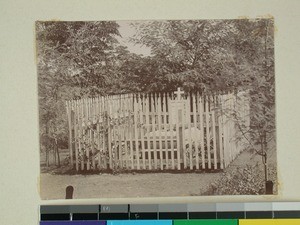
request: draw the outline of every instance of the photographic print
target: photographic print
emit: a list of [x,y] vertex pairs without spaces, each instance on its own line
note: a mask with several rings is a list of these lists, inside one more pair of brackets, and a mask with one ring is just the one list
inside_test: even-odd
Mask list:
[[274,20],[270,18],[256,18],[258,19],[204,20],[102,21],[36,21],[37,64],[39,109],[40,162],[40,193],[42,199],[64,199],[66,187],[73,186],[74,198],[169,197],[222,195],[254,195],[277,194],[277,178],[275,104],[274,35]]

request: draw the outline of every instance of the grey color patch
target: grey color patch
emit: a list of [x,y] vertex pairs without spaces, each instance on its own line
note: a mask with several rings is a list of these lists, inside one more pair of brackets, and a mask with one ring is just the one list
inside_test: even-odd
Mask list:
[[223,212],[230,211],[228,212],[237,211],[244,211],[244,203],[217,203],[216,206],[216,210],[219,212]]
[[101,205],[101,213],[127,213],[128,211],[128,205],[126,204],[127,205],[123,204],[125,205]]
[[272,211],[272,203],[264,202],[254,202],[250,203],[245,203],[245,211]]
[[214,203],[205,203],[203,204],[188,204],[187,207],[188,211],[191,212],[215,212],[216,210],[216,204]]
[[99,205],[72,205],[71,207],[70,205],[70,209],[72,213],[98,213],[99,211]]
[[283,211],[296,210],[300,210],[300,202],[276,202],[272,203],[272,209],[275,211]]
[[40,213],[43,214],[62,214],[69,213],[71,212],[70,207],[70,206],[66,205],[68,206],[62,205],[51,205],[47,206],[40,206]]
[[159,212],[187,212],[187,204],[161,204],[163,205],[159,205]]
[[159,205],[155,204],[133,204],[135,205],[130,205],[130,212],[158,212],[159,210]]

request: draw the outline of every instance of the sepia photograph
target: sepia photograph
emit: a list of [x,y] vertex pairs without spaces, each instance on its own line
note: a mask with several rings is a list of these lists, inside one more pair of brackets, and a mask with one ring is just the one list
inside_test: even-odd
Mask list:
[[71,188],[75,199],[101,198],[174,197],[230,195],[278,195],[276,138],[274,32],[274,18],[254,18],[252,19],[107,21],[37,21],[35,25],[39,108],[40,166],[40,195],[43,200],[66,198],[66,189]]

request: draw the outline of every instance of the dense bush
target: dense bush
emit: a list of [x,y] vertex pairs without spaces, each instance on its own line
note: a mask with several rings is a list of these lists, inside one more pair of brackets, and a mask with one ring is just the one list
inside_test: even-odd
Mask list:
[[[209,185],[209,187],[205,193],[202,194],[207,195],[225,195],[223,194],[230,195],[255,195],[264,194],[265,190],[265,182],[263,169],[261,165],[258,164],[254,165],[249,165],[241,167],[238,167],[234,170],[229,170],[225,172],[221,178],[217,180],[213,183]],[[269,174],[269,180],[276,181],[277,174],[276,169],[270,166],[268,170]],[[278,192],[275,188],[274,193]]]

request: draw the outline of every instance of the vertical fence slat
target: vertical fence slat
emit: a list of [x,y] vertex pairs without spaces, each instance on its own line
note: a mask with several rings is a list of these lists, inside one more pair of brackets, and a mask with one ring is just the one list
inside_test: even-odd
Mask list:
[[184,169],[188,168],[187,167],[187,163],[186,146],[186,137],[185,132],[186,118],[185,111],[186,111],[184,107],[180,110],[181,118],[181,134],[182,138],[181,145],[181,149],[183,156]]
[[211,169],[211,161],[210,144],[210,126],[209,121],[210,123],[209,107],[208,96],[206,96],[205,101],[205,113],[206,129],[206,138],[207,152],[208,168],[209,169]]
[[84,106],[85,100],[84,100],[80,102],[81,112],[81,121],[79,125],[80,126],[79,135],[80,135],[79,140],[79,148],[81,155],[81,170],[84,170],[85,157],[84,155],[85,141],[85,134],[84,130],[86,126],[86,121],[85,104]]
[[77,153],[78,169],[79,170],[83,170],[83,133],[84,121],[83,102],[78,100],[76,100],[76,102],[74,104],[74,118],[77,118],[77,125],[76,125],[74,120],[74,126],[78,127],[77,128],[76,131],[75,149]]
[[[232,130],[232,121],[230,117],[229,122],[229,132],[230,148],[230,162],[232,162],[233,156],[233,150],[234,152],[233,145]],[[230,113],[232,112],[232,97],[230,92],[228,95],[228,101]]]
[[93,147],[94,149],[93,142],[93,117],[92,100],[94,99],[90,98],[88,100],[88,106],[90,115],[89,119],[90,117],[89,136],[88,134],[89,144],[89,154],[90,154],[88,158],[89,158],[89,163],[90,161],[89,166],[90,168],[88,169],[93,169],[93,154],[94,152]]
[[[81,147],[82,130],[83,117],[82,106],[82,102],[78,100],[77,100],[73,102],[74,112],[74,128],[75,144],[74,142],[75,149],[76,167],[76,169],[77,171],[81,169],[82,160],[79,162],[80,158],[79,155],[82,159],[82,145]],[[76,126],[75,122],[76,120],[78,121]]]
[[107,143],[108,147],[109,165],[109,169],[113,169],[112,156],[112,136],[111,119],[111,102],[109,98],[107,98],[107,127],[108,133],[107,137],[108,141]]
[[150,95],[148,94],[146,94],[145,99],[144,98],[146,104],[145,107],[146,123],[147,142],[147,149],[148,163],[148,167],[151,171],[152,167],[151,155],[150,142],[150,131],[149,114],[149,107]]
[[90,120],[91,120],[90,133],[90,143],[91,141],[90,147],[91,151],[90,152],[90,169],[95,169],[95,164],[94,155],[95,151],[94,138],[93,139],[94,135],[94,111],[93,98],[90,98],[89,100],[90,104],[89,108],[90,108],[91,115]]
[[184,148],[185,143],[185,139],[184,130],[185,126],[184,119],[184,111],[181,107],[179,110],[178,108],[178,115],[179,133],[179,147],[180,157],[183,161],[183,166],[185,170],[186,168],[186,161],[185,146]]
[[127,95],[123,95],[122,102],[121,112],[123,125],[123,136],[124,150],[123,167],[126,169],[128,169],[128,150],[127,141],[128,127],[126,115],[126,107]]
[[176,127],[176,134],[177,140],[176,144],[177,152],[177,167],[179,171],[181,168],[181,151],[180,134],[180,123],[179,125],[180,121],[180,117],[179,119],[180,116],[179,109],[176,114],[177,115],[175,127]]
[[103,95],[100,99],[101,103],[101,110],[100,115],[102,118],[102,127],[102,153],[104,165],[104,168],[107,169],[108,159],[107,160],[108,152],[108,138],[107,119],[107,107],[105,103],[105,98]]
[[226,106],[225,97],[224,93],[222,93],[221,98],[223,114],[222,113],[223,130],[223,149],[224,165],[225,169],[227,166],[227,160],[228,156],[227,151],[228,153],[228,148],[227,131],[227,119],[226,115],[227,111]]
[[158,111],[157,115],[158,121],[157,120],[158,124],[158,136],[159,148],[160,164],[160,169],[163,170],[163,153],[162,144],[162,140],[161,125],[162,127],[161,120],[161,101],[162,99],[160,94],[158,92],[157,97],[157,111]]
[[122,120],[122,108],[121,104],[122,100],[122,96],[120,95],[118,95],[117,103],[118,105],[117,113],[118,127],[118,144],[119,156],[120,166],[122,170],[124,168],[123,153],[123,130],[124,126]]
[[93,99],[91,98],[90,97],[89,102],[90,119],[90,134],[89,138],[90,144],[90,156],[89,154],[90,162],[90,169],[93,169],[94,163],[94,159],[93,155],[94,151],[93,134],[93,109],[92,105],[93,103]]
[[109,97],[109,104],[110,110],[109,115],[110,121],[109,119],[110,127],[110,131],[111,129],[110,136],[110,140],[109,144],[111,147],[111,157],[110,157],[112,161],[112,168],[116,168],[114,167],[118,164],[116,164],[115,143],[115,134],[114,117],[114,107],[113,96]]
[[100,108],[98,116],[99,124],[99,135],[100,151],[99,155],[100,153],[99,160],[100,158],[100,163],[103,162],[103,165],[100,167],[106,169],[107,164],[106,159],[107,146],[105,144],[105,132],[106,134],[104,122],[105,118],[105,111],[103,103],[103,97],[99,97],[99,104]]
[[[233,135],[233,140],[234,152],[234,156],[233,160],[238,154],[237,148],[236,135],[235,122],[233,119],[232,123]],[[236,96],[237,95],[233,94],[232,106],[233,112],[236,112]]]
[[[78,149],[79,146],[79,151],[81,146],[80,143],[80,139],[78,142],[78,133],[80,134],[81,129],[80,128],[80,120],[77,119],[78,123],[78,125],[77,126],[75,120],[76,122],[77,113],[79,117],[78,108],[78,103],[77,101],[73,101],[72,103],[72,107],[74,110],[74,128],[74,137],[75,135],[74,142],[75,152],[76,168],[77,172],[79,169],[79,160],[78,155],[79,157]],[[77,143],[78,144],[78,148],[77,145]]]
[[[71,159],[70,157],[70,162],[73,168],[74,168],[74,166],[77,171],[76,165],[77,161],[76,156],[76,152],[75,147],[77,143],[75,139],[76,137],[77,130],[73,123],[76,118],[74,112],[74,101],[76,100],[71,100],[69,101],[68,102],[68,110],[69,114],[68,116],[69,122],[68,120],[69,128],[69,133],[70,131],[69,138],[69,145],[71,146],[73,155]],[[74,160],[75,157],[75,162]],[[74,147],[73,145],[74,143]]]
[[219,145],[220,161],[220,168],[223,169],[224,167],[223,144],[223,125],[224,127],[223,123],[222,116],[224,112],[223,111],[222,106],[221,95],[219,95],[217,96],[218,100],[218,105],[220,113],[219,111],[218,115],[218,119],[219,133]]
[[[233,117],[232,123],[232,127],[233,133],[232,131],[233,139],[234,153],[233,160],[237,157],[238,153],[237,142],[236,134],[237,134],[235,127],[235,121]],[[233,112],[236,112],[236,103],[237,99],[236,98],[236,94],[232,93],[232,108]]]
[[72,111],[71,106],[71,101],[66,101],[66,106],[67,116],[69,131],[69,140],[68,144],[69,146],[70,162],[71,168],[73,168],[73,149],[72,138],[73,140],[72,136],[72,132],[71,115]]
[[196,101],[196,97],[197,97],[195,93],[194,92],[192,96],[193,98],[193,122],[195,133],[196,131],[194,143],[195,153],[195,161],[197,171],[199,168],[199,153],[198,149],[199,145],[198,147],[200,141],[199,140],[200,137],[197,135],[199,135],[197,123],[197,112]]
[[217,169],[217,147],[216,140],[217,142],[216,135],[216,130],[215,113],[215,107],[216,105],[215,100],[215,96],[212,96],[211,101],[213,105],[211,112],[212,122],[212,128],[213,142],[213,146],[214,162],[214,169]]
[[[163,131],[164,135],[165,149],[165,168],[168,169],[169,169],[169,153],[168,138],[168,134],[172,133],[170,132],[168,132],[167,114],[167,97],[166,93],[163,93],[162,95],[163,103],[162,101],[163,115]],[[171,135],[170,138],[172,138]]]
[[[80,170],[81,169],[82,159],[82,145],[81,147],[82,141],[82,135],[83,117],[82,106],[82,102],[78,100],[77,100],[73,102],[74,112],[74,128],[75,144],[74,142],[75,150],[76,166],[76,170]],[[77,126],[76,123],[76,119],[77,121]]]
[[139,157],[139,146],[138,133],[138,129],[137,125],[139,121],[138,120],[138,116],[139,110],[138,106],[139,95],[135,95],[134,98],[134,127],[135,143],[135,149],[137,170],[141,169],[140,168]]
[[129,94],[126,94],[124,104],[125,108],[124,110],[124,114],[125,132],[125,155],[126,161],[125,159],[126,165],[126,169],[130,169],[130,134],[130,111],[130,106],[129,102],[130,96]]
[[95,171],[96,167],[95,169],[96,166],[95,157],[95,139],[96,141],[95,137],[96,133],[94,129],[94,124],[96,123],[95,114],[96,114],[95,111],[95,106],[96,106],[95,102],[95,98],[92,98],[91,101],[92,119],[93,117],[92,122],[93,129],[91,131],[92,136],[91,138],[92,144],[91,148],[92,146],[92,166]]
[[84,169],[88,169],[87,167],[89,160],[88,153],[89,155],[89,128],[88,130],[89,122],[89,118],[88,103],[88,99],[85,99],[85,103],[86,117],[86,121],[87,119],[86,123],[85,138],[85,162]]
[[[234,127],[233,123],[233,119],[231,118],[231,143],[232,149],[231,162],[233,161],[235,153],[235,146],[234,142],[235,144],[234,136],[233,125]],[[233,111],[233,95],[231,92],[230,97],[230,104],[231,114]]]
[[228,130],[228,124],[229,124],[227,116],[228,112],[228,106],[227,97],[225,93],[223,96],[223,98],[224,108],[225,112],[224,119],[224,156],[225,162],[225,166],[226,168],[229,163],[229,156],[230,152],[229,147]]
[[96,137],[97,143],[96,141],[97,147],[98,160],[98,164],[97,167],[99,171],[101,168],[101,140],[100,123],[100,117],[99,119],[100,111],[100,106],[99,95],[96,99],[96,114],[95,116],[97,121],[96,128]]
[[156,131],[156,106],[155,104],[156,100],[156,96],[154,92],[152,95],[152,106],[151,111],[152,119],[151,117],[152,127],[153,142],[153,146],[154,162],[154,168],[156,169],[158,168],[157,161],[157,154]]
[[[241,100],[242,96],[241,95],[240,97],[238,92],[236,95],[235,105],[235,109],[237,112],[237,117],[235,118],[239,119],[241,124],[244,124],[244,117],[245,119],[244,112],[244,104],[240,104],[243,102],[244,103],[242,99]],[[242,142],[239,138],[239,140],[236,140],[237,154],[239,154],[241,152],[242,148]],[[238,127],[237,129],[237,121],[235,121],[235,131],[236,135],[240,136],[240,131]],[[243,96],[243,93],[242,94]]]
[[101,158],[101,161],[103,161],[103,166],[102,168],[107,169],[107,161],[108,147],[106,144],[106,130],[107,132],[106,125],[106,109],[104,105],[104,97],[102,96],[103,97],[99,97],[100,105],[100,109],[101,109],[99,113],[100,127],[100,138],[101,138],[100,142],[102,145],[102,149],[101,147],[102,152],[100,152],[100,157],[102,158],[103,156],[103,160]]
[[[229,128],[230,130],[229,135],[230,133],[230,150],[231,148],[230,162],[232,162],[234,153],[234,149],[233,142],[234,142],[232,132],[232,120],[230,116],[230,121],[229,125],[230,124]],[[232,96],[230,92],[229,96],[229,100],[230,114],[232,113]]]
[[[232,162],[233,158],[234,150],[233,141],[234,143],[232,132],[232,120],[230,117],[230,137],[231,153],[230,162]],[[230,113],[232,113],[232,96],[230,92],[229,97]]]
[[145,106],[145,100],[144,95],[143,93],[140,97],[140,102],[141,100],[140,107],[140,127],[141,133],[140,131],[141,137],[141,142],[142,158],[142,165],[143,169],[146,169],[145,154],[145,146],[144,139],[145,131],[144,133],[145,126],[144,122]]
[[113,144],[113,160],[114,158],[113,165],[116,167],[120,166],[118,150],[117,141],[118,137],[117,136],[117,124],[116,115],[117,117],[116,108],[116,96],[112,96],[111,103],[112,101],[112,117],[113,123],[112,121],[113,127],[112,126],[113,134],[113,138],[112,136]]
[[[133,117],[134,117],[133,113],[134,109],[133,107],[134,101],[133,94],[130,94],[129,103],[130,107],[131,106],[129,110],[129,138],[130,142],[129,140],[130,148],[130,157],[129,157],[131,165],[131,169],[134,169],[134,165],[133,150],[133,124],[134,120]],[[133,122],[131,121],[133,120]]]
[[206,163],[205,151],[204,138],[205,133],[204,132],[204,105],[203,98],[198,92],[199,97],[199,101],[198,99],[199,105],[199,115],[200,131],[200,135],[201,151],[202,169],[205,169],[206,167],[205,163]]
[[168,101],[168,107],[169,123],[170,130],[171,152],[171,159],[172,169],[175,169],[175,165],[174,152],[174,136],[173,127],[174,127],[173,123],[174,119],[172,114],[171,103],[170,103],[173,98],[173,94],[172,93],[169,95],[167,95]]
[[[192,146],[192,142],[191,135],[192,137],[191,122],[191,113],[193,113],[191,105],[191,94],[189,93],[187,97],[187,110],[184,112],[189,114],[184,117],[189,121],[186,121],[188,125],[188,138],[189,154],[189,165],[191,171],[193,168],[193,155]],[[186,144],[185,145],[186,147]]]
[[85,99],[85,108],[87,117],[86,126],[85,141],[85,145],[86,155],[85,153],[86,159],[86,169],[89,170],[89,147],[90,141],[89,143],[90,138],[89,137],[89,133],[90,129],[88,127],[90,122],[89,119],[90,121],[90,116],[88,106],[88,99]]
[[114,110],[115,114],[115,121],[116,119],[115,126],[116,124],[115,129],[116,138],[115,136],[116,143],[116,147],[115,147],[118,165],[119,165],[119,169],[123,169],[122,155],[122,151],[121,134],[121,130],[122,128],[120,118],[120,107],[119,100],[120,96],[118,95],[116,95],[114,100],[115,108]]

